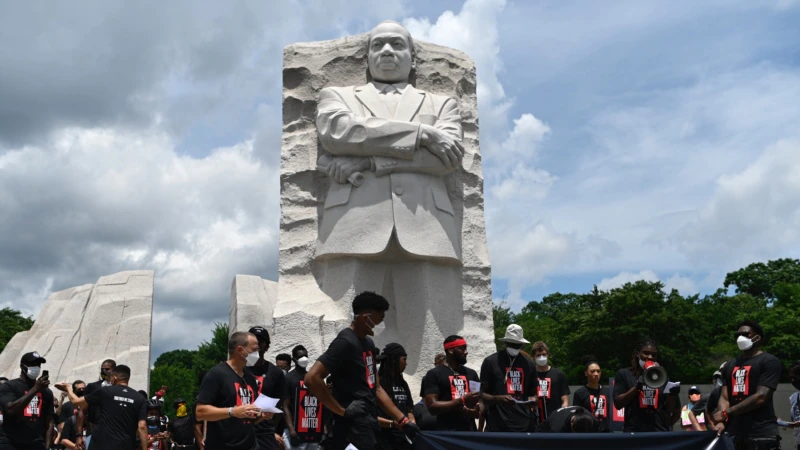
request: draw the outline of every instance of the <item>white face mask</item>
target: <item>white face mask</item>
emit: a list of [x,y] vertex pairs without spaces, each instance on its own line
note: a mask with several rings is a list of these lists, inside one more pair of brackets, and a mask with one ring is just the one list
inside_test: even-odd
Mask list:
[[38,379],[40,375],[41,371],[41,367],[40,366],[38,367],[26,367],[26,375],[29,379],[34,380]]
[[377,334],[382,333],[385,329],[386,327],[385,322],[382,321],[381,323],[376,325],[369,315],[366,316],[366,317],[368,321],[368,324],[374,333]]
[[638,361],[641,368],[644,369],[645,367],[646,361],[640,358],[638,358]]
[[507,352],[511,357],[515,357],[520,353],[520,349],[516,349],[508,347],[507,349],[506,347]]
[[750,339],[744,336],[739,336],[737,339],[737,344],[740,350],[745,351],[751,349],[754,343],[753,343],[752,339]]
[[246,360],[246,366],[249,367],[253,367],[259,359],[259,355],[258,351],[255,351],[247,355]]
[[298,359],[297,359],[296,363],[298,367],[305,368],[306,368],[309,362],[309,361],[308,357],[302,357]]
[[541,367],[547,366],[548,361],[548,357],[543,355],[543,356],[536,357],[535,360],[536,364]]

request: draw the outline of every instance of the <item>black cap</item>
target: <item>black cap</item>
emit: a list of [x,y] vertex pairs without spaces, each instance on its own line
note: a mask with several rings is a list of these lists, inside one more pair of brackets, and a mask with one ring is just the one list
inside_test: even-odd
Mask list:
[[266,328],[259,326],[254,327],[250,328],[249,332],[256,336],[257,340],[266,342],[270,342],[270,337],[268,332]]
[[42,364],[46,362],[45,358],[41,357],[41,356],[38,352],[34,351],[35,352],[30,352],[23,355],[21,359],[21,364],[28,366],[33,366]]
[[383,350],[377,359],[380,361],[384,360],[389,357],[395,356],[397,357],[408,356],[403,346],[397,343],[390,343],[385,346]]
[[176,398],[173,402],[173,407],[176,408],[181,404],[185,404],[187,403],[184,399],[180,398]]
[[691,395],[694,391],[694,393],[701,394],[701,392],[697,386],[691,386],[688,392]]

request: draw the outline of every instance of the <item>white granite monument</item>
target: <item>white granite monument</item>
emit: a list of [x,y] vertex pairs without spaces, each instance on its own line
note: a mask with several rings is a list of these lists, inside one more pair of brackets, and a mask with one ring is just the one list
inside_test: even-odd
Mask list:
[[278,297],[274,310],[273,328],[271,354],[286,352],[302,342],[314,360],[352,319],[351,302],[356,294],[367,289],[384,295],[391,303],[384,330],[376,332],[375,341],[380,347],[392,341],[401,343],[409,353],[406,375],[413,392],[417,393],[420,379],[431,367],[446,335],[462,334],[469,342],[469,365],[478,367],[483,358],[496,351],[493,334],[490,271],[485,230],[482,169],[479,145],[475,70],[473,62],[462,52],[412,39],[401,25],[386,21],[370,33],[336,40],[289,45],[284,51],[283,128],[281,175],[281,222]]
[[264,326],[271,334],[273,331],[273,318],[274,308],[277,301],[277,282],[263,279],[257,276],[245,275],[236,275],[231,285],[231,298],[229,316],[229,333],[232,334],[236,331],[246,331],[255,326]]
[[35,351],[41,354],[47,361],[42,368],[49,371],[51,383],[80,379],[88,383],[99,379],[100,366],[103,360],[110,358],[131,368],[130,386],[138,390],[149,390],[150,345],[151,339],[154,272],[147,270],[122,272],[102,277],[94,285],[88,284],[53,293],[47,300],[30,330],[16,334],[0,354],[0,374],[8,378],[17,378],[20,374],[20,358],[25,353]]

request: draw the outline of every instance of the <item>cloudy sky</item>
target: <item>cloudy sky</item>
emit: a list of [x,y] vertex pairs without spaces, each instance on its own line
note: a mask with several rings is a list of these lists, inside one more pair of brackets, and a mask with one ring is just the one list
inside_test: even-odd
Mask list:
[[148,267],[157,271],[153,356],[172,348],[191,348],[209,336],[212,321],[227,321],[230,283],[235,273],[277,278],[282,47],[293,42],[329,39],[367,31],[378,21],[391,18],[404,22],[415,37],[464,50],[477,61],[487,216],[495,301],[504,300],[516,309],[551,292],[610,288],[635,279],[660,280],[685,294],[714,292],[728,271],[755,261],[798,256],[800,243],[800,6],[797,1],[554,1],[490,0],[444,1],[301,0],[276,2],[142,1],[3,2],[0,6],[0,221],[0,303],[35,315],[50,292],[94,281],[103,274]]

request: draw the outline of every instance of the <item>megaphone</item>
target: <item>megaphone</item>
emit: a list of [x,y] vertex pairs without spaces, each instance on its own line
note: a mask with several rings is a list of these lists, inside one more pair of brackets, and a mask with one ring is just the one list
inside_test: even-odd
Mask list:
[[668,376],[666,370],[652,361],[647,361],[645,364],[645,368],[643,376],[643,383],[650,388],[657,389],[666,385],[668,381]]

